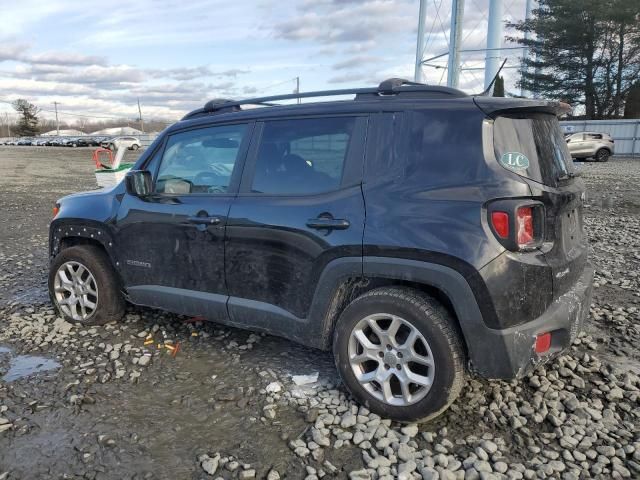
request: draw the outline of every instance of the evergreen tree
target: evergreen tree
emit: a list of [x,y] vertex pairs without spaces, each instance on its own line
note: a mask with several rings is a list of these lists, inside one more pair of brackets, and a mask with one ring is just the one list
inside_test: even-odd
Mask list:
[[38,125],[39,121],[38,117],[39,109],[33,104],[24,99],[18,99],[13,104],[13,108],[21,115],[16,128],[16,134],[19,136],[35,136],[38,132]]
[[497,76],[496,80],[495,80],[493,92],[493,97],[504,97],[505,95],[504,82],[504,78],[501,76]]
[[540,0],[530,19],[509,25],[518,31],[532,33],[529,39],[517,38],[512,39],[528,48],[528,56],[523,62],[519,86],[544,98],[562,100],[575,105],[583,105],[587,119],[605,118],[619,115],[625,96],[640,73],[640,2],[633,0]]

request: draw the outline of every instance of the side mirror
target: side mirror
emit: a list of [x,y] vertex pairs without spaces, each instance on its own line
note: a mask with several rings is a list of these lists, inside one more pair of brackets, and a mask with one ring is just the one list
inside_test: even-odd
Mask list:
[[152,190],[152,177],[150,172],[145,170],[133,170],[128,172],[125,178],[126,191],[131,195],[139,197],[145,197],[151,194]]

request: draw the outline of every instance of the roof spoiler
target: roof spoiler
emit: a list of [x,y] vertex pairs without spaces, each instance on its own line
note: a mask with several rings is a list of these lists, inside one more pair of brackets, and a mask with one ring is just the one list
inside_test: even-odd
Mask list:
[[570,113],[572,109],[570,105],[564,102],[547,100],[496,97],[478,96],[474,96],[473,100],[477,107],[489,117],[494,118],[501,114],[513,114],[525,111],[548,113],[558,116],[564,115]]

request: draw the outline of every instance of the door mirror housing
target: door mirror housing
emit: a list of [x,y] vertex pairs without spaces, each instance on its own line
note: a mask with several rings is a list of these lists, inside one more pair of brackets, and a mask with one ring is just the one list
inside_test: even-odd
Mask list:
[[128,172],[125,178],[126,191],[131,195],[139,197],[145,197],[151,194],[152,190],[152,177],[150,172],[145,170],[133,170]]

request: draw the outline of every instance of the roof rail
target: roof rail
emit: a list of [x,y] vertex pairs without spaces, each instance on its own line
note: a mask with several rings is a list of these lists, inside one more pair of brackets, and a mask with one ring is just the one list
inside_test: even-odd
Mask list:
[[278,95],[237,100],[215,99],[207,102],[203,108],[197,109],[184,116],[183,120],[204,114],[216,113],[225,113],[239,111],[242,105],[255,105],[276,106],[280,105],[272,102],[305,98],[313,98],[349,95],[355,95],[357,99],[376,97],[385,97],[408,93],[415,94],[423,93],[429,95],[462,97],[467,95],[462,91],[448,87],[433,86],[398,78],[392,78],[381,82],[377,88],[360,88],[317,91]]

